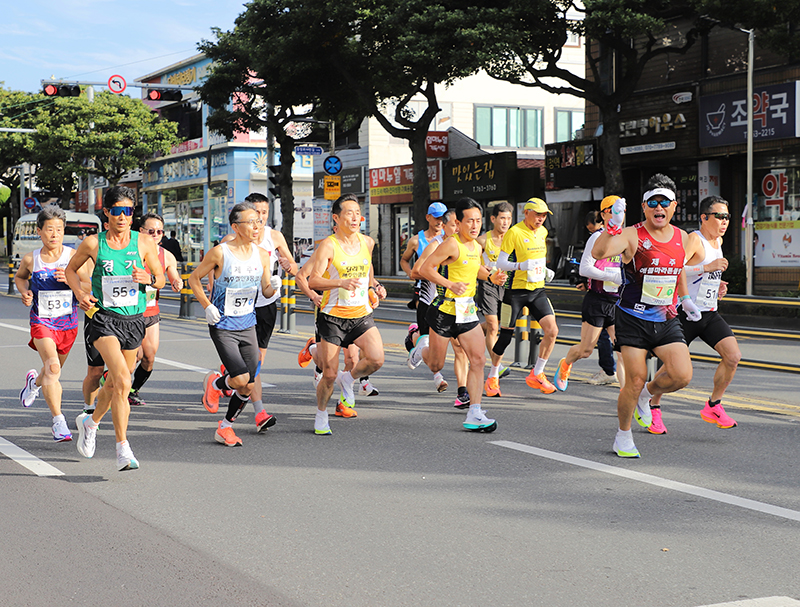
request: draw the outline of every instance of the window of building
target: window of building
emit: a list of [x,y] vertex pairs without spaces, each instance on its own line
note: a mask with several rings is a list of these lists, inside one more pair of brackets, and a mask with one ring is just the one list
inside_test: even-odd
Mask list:
[[543,148],[543,110],[539,108],[517,108],[482,106],[475,106],[475,137],[480,145],[491,147],[530,148]]
[[576,138],[576,131],[583,128],[585,121],[585,113],[581,110],[563,110],[555,109],[555,121],[556,127],[555,142],[569,141]]

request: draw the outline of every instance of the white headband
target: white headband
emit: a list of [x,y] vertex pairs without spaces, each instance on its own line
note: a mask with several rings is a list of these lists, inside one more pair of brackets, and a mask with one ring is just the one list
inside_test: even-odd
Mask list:
[[661,195],[667,198],[671,201],[675,201],[675,194],[672,190],[665,188],[655,188],[652,190],[650,190],[644,193],[643,198],[643,202],[647,202],[651,197],[657,195]]

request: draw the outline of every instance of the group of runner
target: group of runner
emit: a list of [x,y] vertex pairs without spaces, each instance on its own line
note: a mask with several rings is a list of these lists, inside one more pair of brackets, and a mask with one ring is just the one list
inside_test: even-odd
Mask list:
[[[720,402],[741,358],[735,336],[717,311],[717,300],[727,292],[721,275],[727,266],[720,242],[731,220],[726,200],[709,196],[700,203],[700,230],[688,234],[669,223],[676,209],[675,183],[660,173],[648,182],[642,204],[645,221],[623,229],[627,202],[615,195],[603,199],[599,214],[605,225],[588,240],[580,268],[589,281],[582,312],[581,339],[558,364],[553,385],[544,373],[558,333],[555,314],[544,288],[554,275],[546,265],[546,218],[551,212],[544,201],[534,197],[524,204],[524,219],[511,227],[512,207],[506,202],[493,206],[490,231],[482,235],[483,207],[471,198],[460,199],[452,211],[437,202],[428,208],[428,227],[413,237],[400,263],[410,276],[421,280],[417,322],[410,326],[407,341],[409,368],[426,363],[440,392],[449,386],[442,375],[448,344],[453,346],[458,393],[454,407],[468,410],[462,426],[469,431],[492,432],[498,427],[481,406],[481,396],[500,397],[501,361],[524,307],[544,331],[537,360],[525,384],[546,394],[566,390],[573,363],[590,355],[603,329],[610,332],[625,371],[618,400],[619,427],[612,447],[619,457],[639,457],[631,431],[632,418],[655,435],[667,433],[660,411],[661,396],[687,386],[693,373],[687,345],[698,336],[718,351],[722,359],[701,418],[724,429],[736,426]],[[224,417],[216,425],[215,440],[228,446],[242,445],[232,425],[245,406],[252,401],[258,433],[277,423],[263,406],[259,374],[274,326],[281,283],[277,268],[296,275],[298,286],[315,304],[315,333],[298,356],[301,367],[315,361],[316,406],[314,434],[331,435],[327,407],[336,384],[341,390],[335,415],[356,418],[354,384],[360,378],[364,395],[378,394],[368,378],[384,365],[383,343],[371,313],[387,292],[375,278],[372,263],[373,239],[360,233],[362,218],[359,200],[351,194],[340,197],[332,206],[333,233],[321,242],[299,273],[281,233],[266,226],[269,200],[254,193],[230,211],[231,234],[209,251],[188,279],[193,293],[204,309],[209,332],[222,364],[220,373],[209,373],[204,381],[202,402],[209,412],[217,413],[222,395],[230,399]],[[59,208],[47,207],[39,215],[37,226],[43,247],[24,257],[14,280],[25,304],[30,307],[31,345],[40,355],[43,369],[29,371],[19,401],[28,408],[42,390],[53,417],[53,440],[70,441],[72,436],[61,409],[60,371],[77,336],[78,307],[86,313],[84,332],[88,369],[83,385],[85,409],[77,418],[79,454],[93,457],[99,421],[111,409],[117,443],[118,470],[139,468],[126,436],[130,406],[144,404],[138,393],[152,372],[158,341],[158,292],[168,281],[176,292],[183,286],[174,255],[157,245],[163,236],[163,218],[151,212],[142,218],[140,232],[132,231],[135,192],[119,185],[107,191],[102,203],[106,230],[86,238],[75,251],[63,245],[65,215]],[[647,357],[650,352],[664,364],[648,383]],[[484,372],[487,349],[492,359],[487,378]],[[211,287],[208,297],[201,280],[207,276]],[[345,351],[345,369],[339,370],[340,351]]]

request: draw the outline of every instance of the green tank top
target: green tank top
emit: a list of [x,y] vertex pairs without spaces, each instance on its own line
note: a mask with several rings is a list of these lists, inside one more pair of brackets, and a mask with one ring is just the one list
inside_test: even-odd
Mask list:
[[92,276],[92,294],[97,300],[97,305],[100,309],[114,312],[123,315],[132,315],[144,313],[145,305],[145,285],[135,282],[132,277],[132,271],[134,267],[145,268],[138,250],[138,232],[132,231],[129,244],[123,249],[117,250],[110,247],[107,241],[107,232],[103,231],[98,236],[99,247],[96,262]]

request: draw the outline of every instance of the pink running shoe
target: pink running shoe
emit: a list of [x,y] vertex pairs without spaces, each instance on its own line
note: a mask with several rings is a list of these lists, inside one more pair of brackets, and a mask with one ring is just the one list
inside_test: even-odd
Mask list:
[[650,433],[657,434],[666,434],[667,430],[662,420],[661,408],[651,408],[652,419],[652,423],[647,429]]
[[737,426],[737,424],[725,411],[723,407],[720,403],[712,407],[710,405],[710,401],[707,401],[704,408],[701,412],[701,416],[704,421],[715,424],[720,428],[727,429],[732,428]]

